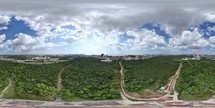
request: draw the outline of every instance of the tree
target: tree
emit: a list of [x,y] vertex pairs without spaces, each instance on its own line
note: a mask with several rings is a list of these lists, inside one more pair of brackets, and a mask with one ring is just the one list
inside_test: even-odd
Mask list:
[[55,87],[49,86],[46,85],[42,83],[38,83],[37,85],[36,83],[35,90],[38,94],[38,95],[43,96],[52,96],[56,95],[57,90],[56,89]]

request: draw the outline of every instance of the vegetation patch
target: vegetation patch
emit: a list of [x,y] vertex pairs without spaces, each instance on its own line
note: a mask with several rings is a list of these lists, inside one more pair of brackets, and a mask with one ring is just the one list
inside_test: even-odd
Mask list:
[[[8,79],[12,79],[12,84],[7,90],[4,94],[2,98],[19,99],[26,99],[39,100],[54,101],[57,95],[61,95],[63,101],[72,101],[95,100],[101,100],[120,99],[120,68],[119,61],[115,60],[111,62],[102,62],[98,59],[88,57],[90,58],[75,58],[68,61],[50,64],[26,64],[3,61],[0,61],[0,67],[1,65],[0,74],[0,93],[6,87],[7,87],[9,83]],[[180,60],[184,56],[158,56],[150,59],[126,61],[121,61],[125,69],[124,71],[125,79],[125,88],[128,93],[134,96],[141,97],[157,97],[164,94],[157,92],[161,87],[167,85],[170,79],[175,73],[179,65]],[[208,99],[214,95],[215,95],[215,61],[209,60],[204,59],[199,61],[182,61],[183,66],[178,80],[176,84],[176,89],[179,93],[179,99],[196,100],[203,100]],[[63,67],[64,69],[61,76],[62,80],[62,88],[60,92],[57,92],[57,75]]]
[[[4,61],[0,61],[1,68],[0,71],[1,74],[0,79],[1,79],[0,88],[1,92],[8,84],[8,77],[13,81],[13,86],[11,86],[4,97],[4,98],[21,99],[43,100],[50,101],[54,101],[57,95],[62,95],[62,99],[66,101],[89,100],[120,99],[119,82],[120,76],[119,70],[120,70],[118,62],[116,61],[110,63],[106,63],[102,62],[98,59],[92,58],[77,58],[69,61],[57,63],[49,64],[27,64],[8,62]],[[63,89],[58,94],[57,90],[57,76],[60,71],[64,66],[65,68],[62,73],[62,81]]]
[[98,59],[92,58],[77,58],[72,60],[70,65],[65,68],[62,74],[62,76],[63,82],[62,80],[63,88],[65,90],[62,91],[63,97],[63,99],[70,100],[80,99],[84,99],[88,100],[90,99],[97,100],[118,99],[120,98],[120,91],[119,87],[120,75],[120,71],[119,73],[120,68],[117,60],[109,63],[102,62]]
[[183,64],[182,71],[176,85],[176,88],[180,95],[179,96],[180,99],[193,100],[203,100],[211,98],[214,94],[215,96],[215,61],[209,60],[203,60],[199,61],[183,61]]
[[153,94],[155,97],[160,95],[155,92],[159,89],[159,88],[163,86],[168,84],[170,77],[174,75],[179,65],[179,58],[181,57],[175,56],[170,57],[166,56],[158,56],[160,57],[155,57],[150,59],[142,60],[123,61],[122,63],[125,69],[124,73],[125,75],[125,89],[129,92],[134,92],[139,94],[140,95],[142,94],[143,97],[151,97]]
[[25,64],[9,62],[4,61],[0,61],[1,68],[0,71],[2,79],[4,78],[5,79],[0,81],[5,82],[7,82],[7,85],[5,83],[4,86],[5,87],[8,85],[8,78],[12,79],[13,85],[6,92],[4,97],[7,98],[11,98],[15,99],[19,98],[24,99],[43,100],[55,100],[55,95],[57,94],[56,89],[56,80],[57,74],[60,70],[64,66],[69,63],[67,62],[48,64],[37,65],[35,64]]

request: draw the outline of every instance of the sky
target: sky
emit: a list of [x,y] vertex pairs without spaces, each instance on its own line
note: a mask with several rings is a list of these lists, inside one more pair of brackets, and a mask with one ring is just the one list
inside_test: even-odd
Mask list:
[[87,55],[95,54],[122,55],[135,54],[139,55],[144,54],[215,54],[215,0],[132,0],[0,0],[0,54],[89,54]]

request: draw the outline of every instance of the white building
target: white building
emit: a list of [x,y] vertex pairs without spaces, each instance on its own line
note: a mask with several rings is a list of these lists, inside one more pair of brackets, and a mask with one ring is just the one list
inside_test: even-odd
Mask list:
[[108,58],[104,60],[101,60],[101,62],[111,62],[113,61],[109,58]]

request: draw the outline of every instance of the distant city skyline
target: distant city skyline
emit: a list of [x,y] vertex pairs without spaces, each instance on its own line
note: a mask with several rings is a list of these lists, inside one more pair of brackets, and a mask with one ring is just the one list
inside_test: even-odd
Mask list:
[[198,1],[194,0],[129,0],[58,0],[15,0],[11,1],[5,0],[0,0],[0,55],[3,54],[75,54],[98,55],[103,53],[110,55],[131,55],[154,54],[215,54],[215,1],[211,0]]

